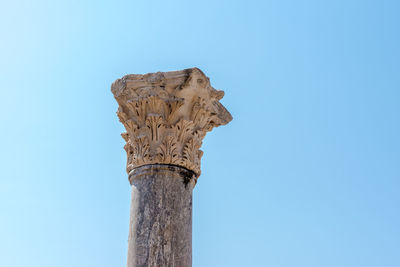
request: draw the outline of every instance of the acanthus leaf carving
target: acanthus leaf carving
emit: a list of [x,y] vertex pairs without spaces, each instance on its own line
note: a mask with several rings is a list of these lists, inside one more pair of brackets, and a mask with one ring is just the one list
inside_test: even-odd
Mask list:
[[166,118],[167,122],[170,123],[175,119],[176,119],[176,114],[179,109],[184,103],[183,99],[177,98],[175,97],[172,99],[167,100],[168,110]]
[[207,131],[212,130],[210,129],[209,128],[209,123],[211,120],[211,113],[210,111],[206,109],[206,104],[205,106],[204,101],[205,100],[200,97],[198,97],[194,102],[193,107],[191,113],[191,120],[197,122],[197,125],[198,129],[203,129]]
[[196,137],[193,137],[186,142],[183,148],[183,162],[188,165],[192,167],[191,168],[197,170],[195,171],[200,171],[200,160],[203,153],[200,149],[201,143]]
[[194,125],[192,121],[188,121],[184,119],[182,119],[179,121],[172,127],[175,132],[176,134],[177,132],[177,139],[179,142],[183,142],[191,135],[193,135]]
[[136,122],[136,124],[141,125],[144,123],[146,116],[146,109],[145,102],[141,100],[143,99],[138,98],[130,100],[126,102],[126,104],[130,111],[130,119]]
[[165,128],[165,124],[164,122],[165,120],[159,115],[150,115],[152,116],[148,116],[146,120],[146,127],[149,129],[150,133],[150,137],[152,141],[158,142],[160,139],[161,135]]
[[193,171],[198,177],[200,173],[200,161],[203,153],[200,149],[205,134],[213,128],[228,123],[232,118],[229,113],[219,102],[223,95],[223,91],[219,91],[212,88],[207,77],[197,68],[180,71],[148,74],[144,75],[127,75],[113,83],[112,90],[116,99],[119,104],[118,117],[125,127],[127,132],[122,135],[126,143],[125,148],[127,152],[127,169],[128,173],[134,168],[148,164],[172,164],[181,166]]
[[152,158],[150,154],[150,144],[149,140],[147,136],[141,136],[143,137],[136,138],[134,143],[133,141],[133,150],[132,152],[133,156],[132,161],[138,165],[146,164],[147,162],[151,162]]
[[172,136],[165,136],[163,141],[158,148],[158,151],[157,156],[159,160],[165,163],[169,163],[173,164],[178,163],[179,159],[178,154],[178,150],[176,137]]

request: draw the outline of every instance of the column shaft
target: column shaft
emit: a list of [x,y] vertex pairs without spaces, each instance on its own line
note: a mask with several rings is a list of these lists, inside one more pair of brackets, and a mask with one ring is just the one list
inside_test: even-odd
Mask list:
[[153,164],[136,168],[130,173],[129,178],[132,188],[131,216],[130,221],[128,256],[127,267],[146,266],[188,267],[192,265],[192,191],[195,183],[194,174],[193,172],[178,166],[158,164]]

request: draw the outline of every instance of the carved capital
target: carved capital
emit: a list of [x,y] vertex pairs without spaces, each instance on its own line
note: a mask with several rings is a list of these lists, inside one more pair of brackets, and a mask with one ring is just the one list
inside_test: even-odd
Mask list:
[[169,164],[181,166],[193,171],[196,175],[200,176],[200,160],[203,153],[200,149],[204,135],[215,127],[226,124],[232,120],[230,113],[219,103],[225,92],[214,89],[210,84],[209,80],[200,69],[195,68],[179,71],[151,73],[143,75],[127,75],[113,83],[111,89],[119,105],[117,113],[126,130],[122,135],[126,142],[125,149],[127,153],[127,172],[130,173],[135,167],[151,164]]

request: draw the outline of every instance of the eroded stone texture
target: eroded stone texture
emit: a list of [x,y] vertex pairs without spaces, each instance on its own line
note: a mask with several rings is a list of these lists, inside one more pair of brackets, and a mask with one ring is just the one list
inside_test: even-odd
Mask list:
[[134,169],[129,176],[132,187],[132,196],[129,241],[128,256],[128,267],[145,266],[151,266],[186,267],[192,265],[192,191],[195,184],[195,176],[193,172],[181,167],[165,165],[148,165]]
[[204,73],[196,68],[179,71],[151,73],[143,75],[127,75],[115,81],[112,86],[112,91],[119,105],[117,115],[125,127],[127,132],[122,135],[126,142],[125,149],[127,153],[127,169],[128,173],[136,167],[145,165],[158,163],[178,165],[193,171],[200,176],[200,160],[203,153],[200,149],[205,134],[213,128],[228,123],[232,118],[230,114],[219,102],[225,93],[213,88]]

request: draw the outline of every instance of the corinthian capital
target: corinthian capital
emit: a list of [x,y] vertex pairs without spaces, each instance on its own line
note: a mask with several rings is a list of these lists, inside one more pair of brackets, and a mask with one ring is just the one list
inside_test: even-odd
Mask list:
[[119,105],[117,113],[126,130],[122,135],[126,142],[125,149],[127,153],[127,173],[137,167],[150,164],[169,164],[181,166],[193,171],[198,178],[200,174],[200,160],[203,153],[200,149],[204,135],[215,127],[226,124],[232,120],[231,114],[219,102],[225,92],[214,89],[210,84],[209,80],[200,69],[195,68],[178,71],[150,73],[143,75],[127,75],[115,81],[112,85],[111,90]]

